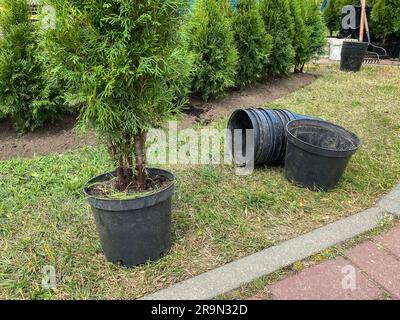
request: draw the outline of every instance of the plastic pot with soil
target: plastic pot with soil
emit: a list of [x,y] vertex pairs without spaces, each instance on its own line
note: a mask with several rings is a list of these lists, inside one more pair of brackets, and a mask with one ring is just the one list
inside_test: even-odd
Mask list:
[[286,153],[285,172],[287,179],[296,184],[314,190],[329,190],[335,188],[343,174],[351,158],[361,146],[362,142],[356,135],[341,127],[331,123],[319,120],[311,119],[305,119],[301,120],[295,120],[289,123],[286,128],[288,145]]
[[126,267],[133,267],[151,261],[155,261],[167,254],[171,246],[171,225],[172,197],[175,186],[175,176],[167,171],[159,169],[147,169],[147,179],[148,191],[137,193],[122,193],[118,199],[118,194],[110,195],[109,188],[112,188],[117,172],[107,173],[94,178],[87,182],[84,191],[91,206],[104,253],[108,261]]

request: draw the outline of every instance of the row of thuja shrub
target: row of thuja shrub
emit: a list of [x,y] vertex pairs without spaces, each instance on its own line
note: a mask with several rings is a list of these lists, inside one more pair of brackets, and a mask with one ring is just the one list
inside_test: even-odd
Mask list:
[[313,0],[238,0],[234,9],[230,4],[230,0],[195,0],[192,12],[188,18],[187,29],[187,37],[189,44],[189,50],[194,53],[195,59],[194,77],[192,90],[201,94],[204,100],[214,99],[223,96],[226,89],[234,86],[239,87],[248,86],[268,74],[274,76],[285,75],[293,69],[297,71],[302,71],[304,64],[323,51],[325,44],[325,26],[319,10],[318,2]]
[[[371,18],[370,25],[373,32],[376,37],[381,38],[384,42],[389,39],[395,37],[400,38],[400,0],[367,0],[367,5],[372,6]],[[329,0],[328,4],[324,11],[324,16],[326,24],[332,37],[334,32],[339,31],[341,27],[341,12],[344,5],[360,5],[360,1],[354,0]]]
[[[175,72],[166,85],[174,90],[176,105],[180,107],[189,100],[187,98],[190,91],[200,94],[204,100],[221,98],[228,87],[244,87],[268,75],[276,76],[288,74],[291,70],[302,71],[304,64],[321,52],[325,44],[325,29],[317,0],[238,0],[233,8],[229,0],[195,0],[191,10],[182,10],[181,47],[180,54],[184,55],[179,72]],[[0,29],[0,117],[7,115],[12,119],[18,131],[25,132],[41,126],[46,122],[57,119],[65,112],[75,109],[74,105],[80,105],[79,92],[82,88],[72,86],[73,75],[65,74],[57,71],[57,62],[64,57],[55,57],[52,41],[47,41],[49,37],[62,35],[70,39],[68,45],[73,52],[79,52],[80,42],[76,42],[73,34],[67,35],[64,30],[50,31],[42,30],[41,23],[33,23],[30,2],[26,0],[0,0]],[[63,5],[61,0],[47,0],[42,3],[59,4]],[[79,10],[82,5],[79,1],[69,5]],[[113,48],[101,48],[112,54]],[[151,68],[151,60],[147,63]]]
[[0,7],[0,79],[0,116],[10,116],[18,132],[25,132],[41,126],[48,121],[52,121],[59,117],[65,109],[62,86],[58,78],[48,77],[46,71],[47,58],[39,47],[38,24],[32,22],[32,7],[26,0],[0,0]]

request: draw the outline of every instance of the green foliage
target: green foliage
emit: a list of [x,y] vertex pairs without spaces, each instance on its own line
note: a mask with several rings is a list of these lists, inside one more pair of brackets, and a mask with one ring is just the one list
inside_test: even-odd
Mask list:
[[373,8],[372,15],[372,24],[374,33],[385,40],[391,36],[395,36],[400,37],[400,0],[378,0]]
[[233,15],[232,5],[231,7],[231,1],[229,0],[216,0],[219,1],[221,10],[224,17],[231,19]]
[[204,100],[214,99],[219,98],[224,95],[225,89],[234,85],[238,60],[237,50],[234,46],[234,37],[231,29],[229,20],[223,15],[219,4],[214,0],[199,0],[195,3],[192,15],[187,25],[186,31],[189,39],[189,49],[195,56],[195,73],[193,83],[193,90],[200,93]]
[[234,13],[233,20],[234,31],[236,46],[239,53],[239,58],[238,71],[236,79],[236,83],[240,86],[248,85],[261,78],[265,73],[271,51],[272,41],[272,37],[266,32],[263,21],[258,9],[256,0],[239,0],[237,3],[237,8]]
[[41,126],[47,121],[55,120],[63,111],[61,95],[54,82],[48,82],[44,72],[45,68],[43,56],[38,48],[38,33],[37,26],[31,20],[31,8],[26,0],[1,0],[0,5],[2,9],[0,16],[0,24],[2,36],[0,41],[0,114],[11,116],[16,129],[20,132],[25,132]]
[[270,74],[275,75],[284,75],[288,73],[293,66],[294,63],[295,53],[293,48],[291,39],[293,39],[294,31],[293,21],[292,20],[288,0],[260,0],[260,10],[267,32],[272,35],[273,39],[272,54],[271,53],[268,69]]
[[301,4],[302,10],[304,17],[305,24],[309,38],[306,53],[306,61],[308,61],[315,57],[324,53],[324,49],[326,45],[325,26],[322,14],[320,13],[320,9],[319,4],[314,1],[306,0],[299,0]]
[[294,27],[293,39],[292,43],[295,53],[295,60],[294,58],[295,70],[297,72],[301,71],[304,65],[310,58],[308,54],[310,37],[310,33],[308,29],[305,24],[306,17],[303,12],[300,2],[303,0],[290,0],[290,9]]
[[[177,42],[179,47],[177,50],[182,53],[182,58],[176,60],[177,65],[176,66],[178,69],[174,72],[170,73],[167,83],[170,90],[172,94],[172,105],[179,106],[180,111],[189,105],[189,96],[195,71],[196,71],[194,64],[195,56],[189,49],[189,40],[186,33],[183,30],[183,26],[178,30],[177,37]],[[188,20],[184,19],[184,24]],[[186,19],[188,16],[186,13]]]
[[331,36],[333,35],[333,32],[338,31],[340,30],[341,12],[343,6],[342,4],[343,0],[329,0],[327,5],[323,13],[324,17],[325,23],[329,31]]
[[[186,101],[182,101],[175,95],[192,70],[191,60],[187,53],[186,48],[181,42],[180,31],[187,4],[186,0],[150,0],[146,1],[118,0],[101,1],[93,0],[82,1],[53,0],[52,4],[56,7],[58,20],[56,30],[50,30],[46,38],[46,47],[51,57],[53,73],[62,73],[69,86],[76,89],[70,93],[71,99],[85,102],[86,106],[81,113],[81,124],[85,126],[93,126],[110,148],[111,154],[120,167],[127,168],[132,167],[132,156],[142,156],[146,132],[151,128],[160,127],[172,114],[180,111],[181,107]],[[141,147],[135,150],[135,144],[140,139]]]
[[[342,8],[347,5],[360,5],[360,1],[358,0],[329,0],[327,5],[323,13],[325,23],[330,33],[331,37],[335,31],[339,31],[341,28],[341,20]],[[367,1],[370,2],[372,1]]]

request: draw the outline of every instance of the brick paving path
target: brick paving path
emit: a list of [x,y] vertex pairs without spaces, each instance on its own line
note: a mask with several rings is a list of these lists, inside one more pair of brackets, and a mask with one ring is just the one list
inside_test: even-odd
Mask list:
[[[306,269],[281,281],[269,285],[266,289],[271,295],[272,299],[281,300],[345,300],[400,299],[400,225],[388,232],[371,239],[356,246],[345,253],[344,257],[340,256],[333,260],[329,260]],[[260,300],[260,294],[253,298]]]

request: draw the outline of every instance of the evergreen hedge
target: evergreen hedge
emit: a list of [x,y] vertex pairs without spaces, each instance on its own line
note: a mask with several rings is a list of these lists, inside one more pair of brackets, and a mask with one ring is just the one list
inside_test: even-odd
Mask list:
[[292,44],[292,40],[294,36],[294,26],[290,11],[288,0],[260,0],[260,13],[263,18],[266,30],[272,36],[273,40],[272,51],[268,67],[268,72],[272,75],[285,75],[290,71],[294,64],[295,52]]
[[289,0],[291,14],[295,31],[293,34],[293,38],[292,43],[295,53],[294,63],[295,67],[295,72],[302,72],[304,64],[310,60],[309,54],[308,54],[310,43],[310,34],[309,30],[306,26],[306,18],[307,18],[304,14],[304,9],[302,6],[301,0]]
[[41,126],[48,121],[58,119],[64,110],[62,94],[58,85],[57,78],[50,80],[46,77],[46,72],[45,58],[38,46],[38,24],[31,22],[31,5],[25,0],[1,0],[0,5],[2,9],[0,13],[0,31],[3,35],[0,40],[0,114],[10,116],[16,129],[20,132],[27,132]]
[[271,52],[272,42],[272,37],[266,32],[262,18],[258,10],[257,0],[238,0],[237,7],[233,17],[233,22],[236,46],[239,53],[239,58],[238,71],[236,79],[236,84],[239,86],[245,86],[250,84],[264,76],[269,60],[269,56]]
[[301,0],[304,14],[304,19],[305,23],[309,37],[306,53],[306,61],[309,61],[314,58],[324,53],[327,42],[325,35],[325,25],[323,17],[320,12],[320,8],[319,3],[313,0]]
[[400,0],[377,0],[373,7],[372,16],[372,22],[373,30],[375,35],[382,38],[384,42],[391,37],[396,37],[400,38]]
[[194,76],[192,88],[194,92],[199,92],[205,101],[222,97],[226,89],[235,85],[235,80],[238,61],[238,54],[234,44],[234,36],[229,19],[223,16],[220,4],[215,0],[197,0],[194,5],[193,11],[186,28],[189,44],[189,49],[195,56]]
[[328,3],[323,13],[325,22],[330,34],[331,37],[335,31],[339,31],[341,27],[340,25],[341,21],[341,12],[343,5],[343,0],[328,0]]
[[[116,158],[122,155],[124,166],[128,162],[125,151],[121,151],[121,134],[133,138],[138,134],[145,134],[145,128],[159,124],[166,115],[178,110],[187,103],[189,90],[200,93],[204,100],[216,99],[223,96],[227,88],[234,86],[247,86],[267,74],[278,75],[288,74],[294,66],[296,71],[302,71],[304,64],[321,52],[324,45],[324,26],[317,2],[313,0],[250,0],[238,0],[233,10],[230,0],[196,0],[192,11],[186,15],[187,0],[169,0],[163,5],[160,0],[149,0],[148,5],[124,0],[112,0],[100,6],[95,0],[48,0],[56,7],[59,18],[56,30],[39,31],[38,26],[30,21],[30,8],[26,0],[0,0],[3,9],[0,24],[3,36],[0,40],[0,116],[6,113],[11,115],[18,130],[23,131],[31,130],[61,115],[66,109],[66,97],[69,109],[73,103],[84,106],[81,118],[83,124],[94,124],[100,135],[106,136],[113,149],[117,149]],[[156,37],[170,38],[171,44],[161,44],[173,51],[164,52]],[[141,93],[136,85],[148,84],[144,78],[155,81]],[[117,125],[120,116],[130,119],[124,129]],[[164,14],[170,8],[177,8],[170,20]],[[134,120],[130,108],[122,108],[128,103],[136,106]],[[169,22],[165,28],[155,26],[164,20]],[[164,92],[162,99],[155,94],[156,88]],[[149,12],[152,5],[157,8],[156,12]],[[158,110],[159,115],[146,116]],[[113,130],[104,120],[111,121]],[[154,102],[155,106],[150,106],[150,101]],[[171,21],[178,25],[172,27]],[[133,25],[133,20],[140,28]]]

